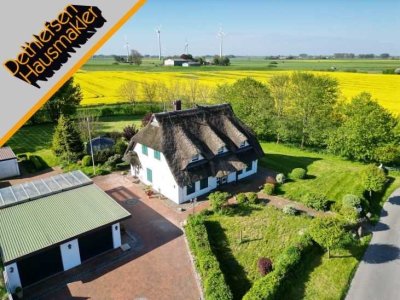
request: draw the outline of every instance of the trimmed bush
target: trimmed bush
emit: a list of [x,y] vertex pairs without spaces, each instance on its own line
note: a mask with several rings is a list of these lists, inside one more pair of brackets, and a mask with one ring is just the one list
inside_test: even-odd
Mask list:
[[296,168],[294,169],[293,169],[289,175],[290,178],[293,179],[304,179],[306,176],[307,175],[307,171],[305,169],[301,168]]
[[298,210],[292,206],[290,205],[285,205],[283,208],[283,212],[288,215],[296,215],[298,212]]
[[249,203],[254,204],[256,204],[258,201],[258,197],[257,193],[253,192],[250,192],[246,194],[247,198],[249,202]]
[[114,155],[109,157],[106,162],[105,165],[107,167],[111,167],[109,168],[114,169],[116,166],[116,164],[121,162],[122,160],[122,156],[119,154],[114,154]]
[[260,276],[264,276],[268,274],[272,271],[272,263],[271,259],[262,257],[260,259],[259,257],[257,264],[259,272],[262,275]]
[[124,155],[127,148],[127,143],[122,140],[118,140],[114,146],[114,150],[116,154],[123,155]]
[[109,149],[102,149],[104,150],[100,150],[94,153],[94,159],[96,163],[105,163],[107,161],[110,156],[114,155],[114,151]]
[[208,198],[209,198],[211,207],[215,212],[221,212],[227,203],[227,199],[228,200],[230,196],[229,194],[230,193],[217,191],[218,192],[211,193]]
[[82,166],[86,166],[86,167],[91,165],[92,163],[92,157],[89,155],[85,155],[82,159]]
[[276,175],[276,182],[280,184],[284,184],[286,180],[286,178],[284,174],[282,173],[280,173]]
[[263,188],[263,193],[265,193],[267,195],[273,195],[275,190],[275,185],[271,183],[266,183]]
[[236,195],[236,200],[238,204],[244,204],[248,202],[248,201],[247,197],[245,193],[240,193]]
[[311,208],[318,210],[325,211],[328,209],[329,201],[326,197],[326,196],[322,194],[310,193],[305,195],[304,200],[305,205]]
[[357,208],[361,206],[361,200],[358,196],[350,194],[347,194],[343,196],[342,203],[342,207],[351,208]]
[[254,283],[250,290],[244,295],[243,299],[248,300],[261,299],[265,300],[280,299],[278,294],[280,288],[284,282],[286,280],[293,274],[300,262],[303,255],[309,251],[314,244],[309,235],[303,235],[296,244],[285,249],[281,255],[279,256],[272,272],[254,282]]
[[201,277],[203,285],[203,291],[206,299],[215,300],[230,300],[234,298],[226,282],[217,259],[211,249],[205,224],[204,217],[200,215],[195,216],[190,216],[185,227],[186,236],[193,256],[194,256],[196,268],[198,271]]

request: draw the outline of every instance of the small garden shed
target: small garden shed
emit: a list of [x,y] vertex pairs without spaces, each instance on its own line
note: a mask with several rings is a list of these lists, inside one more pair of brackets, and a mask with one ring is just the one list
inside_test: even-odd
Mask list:
[[4,147],[0,148],[0,179],[10,178],[12,177],[19,176],[20,172],[16,155],[14,153],[10,147]]
[[91,140],[91,143],[88,143],[86,149],[87,147],[87,153],[90,154],[91,154],[91,144],[93,147],[93,152],[95,153],[101,151],[101,150],[112,149],[115,143],[114,143],[113,139],[105,137],[100,136]]

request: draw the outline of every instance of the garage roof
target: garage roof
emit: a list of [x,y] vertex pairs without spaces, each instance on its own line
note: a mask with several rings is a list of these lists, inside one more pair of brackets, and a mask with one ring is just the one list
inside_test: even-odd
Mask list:
[[0,150],[0,161],[8,160],[12,159],[16,159],[16,156],[13,151],[10,147],[6,146],[7,147],[1,147]]
[[80,187],[41,198],[11,206],[0,208],[0,244],[2,257],[4,263],[10,263],[22,257],[53,245],[62,243],[74,238],[85,233],[104,226],[109,225],[130,217],[130,213],[127,211],[97,186],[93,184]]

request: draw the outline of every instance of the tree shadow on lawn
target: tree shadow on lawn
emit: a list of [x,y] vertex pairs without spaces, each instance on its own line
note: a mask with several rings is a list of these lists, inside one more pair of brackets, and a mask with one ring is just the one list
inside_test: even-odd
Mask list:
[[244,269],[238,262],[234,256],[230,247],[229,242],[223,228],[221,226],[218,221],[207,221],[206,224],[207,230],[210,240],[211,247],[214,254],[218,260],[222,271],[235,299],[242,299],[245,293],[249,290],[251,286],[251,282],[248,278]]
[[294,156],[279,154],[270,154],[266,153],[266,154],[261,160],[261,165],[268,169],[272,169],[278,172],[281,172],[287,174],[291,172],[295,168],[302,168],[306,169],[312,164],[316,161],[321,160],[323,158],[313,157]]

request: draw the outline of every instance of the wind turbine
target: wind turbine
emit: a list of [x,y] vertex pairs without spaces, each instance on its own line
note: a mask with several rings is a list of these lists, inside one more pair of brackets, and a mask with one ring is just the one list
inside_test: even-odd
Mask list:
[[217,35],[217,36],[220,40],[220,58],[222,58],[223,54],[223,41],[225,35],[227,35],[223,32],[222,27],[223,26],[221,26],[219,31]]
[[130,49],[129,45],[126,34],[124,38],[125,40],[125,45],[124,47],[126,48],[127,52],[126,62],[128,63],[129,61]]
[[159,59],[160,61],[162,56],[161,51],[161,26],[158,26],[155,31],[156,31],[156,33],[158,37],[159,55]]
[[187,56],[189,53],[189,44],[187,39],[186,39],[184,51]]

